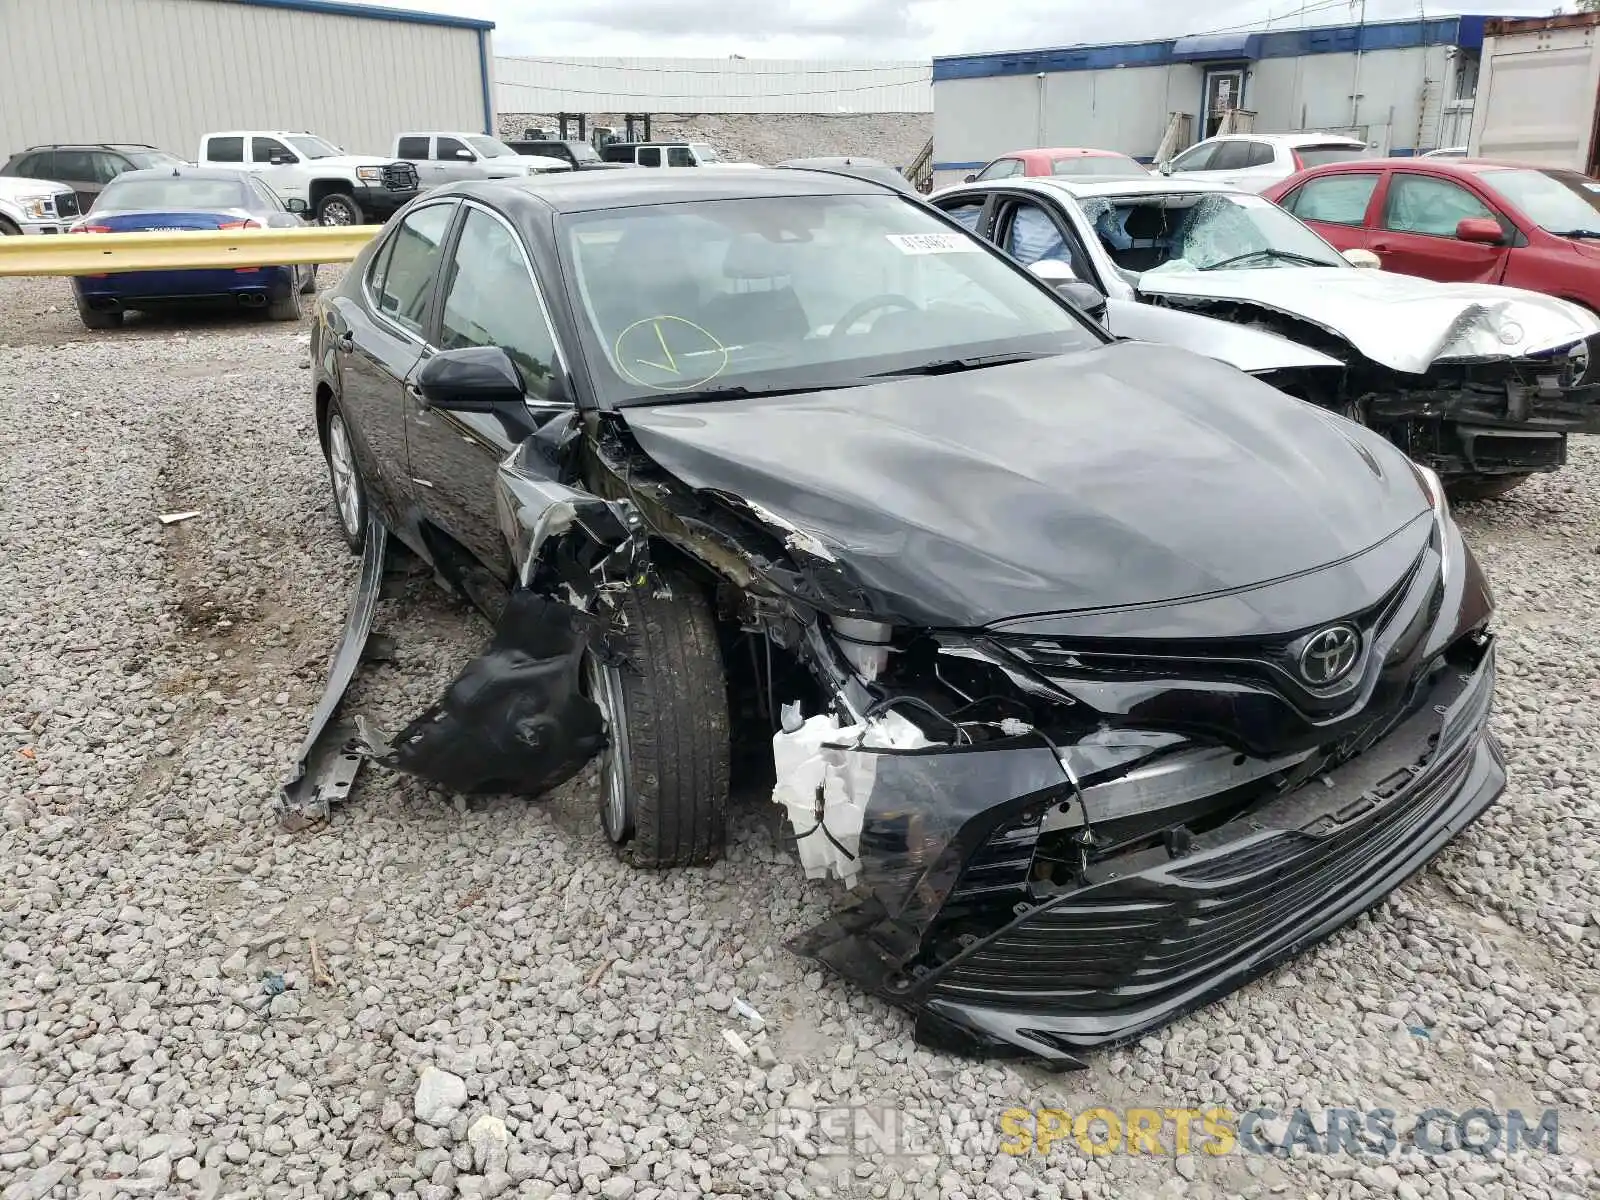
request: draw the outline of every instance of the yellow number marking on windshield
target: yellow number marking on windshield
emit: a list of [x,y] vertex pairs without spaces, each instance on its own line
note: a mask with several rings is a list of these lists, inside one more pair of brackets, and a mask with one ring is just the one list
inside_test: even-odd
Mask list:
[[[623,329],[613,342],[613,354],[619,370],[632,382],[655,391],[670,392],[696,390],[714,379],[726,369],[730,357],[728,348],[706,329],[687,319],[667,314],[642,318]],[[668,323],[686,328],[691,347],[686,350],[681,344],[676,354],[669,345],[664,327]],[[686,360],[715,360],[715,368],[703,374],[695,372],[690,379],[679,359]],[[678,377],[678,381],[669,385],[643,378],[630,365]],[[666,362],[657,360],[655,347],[629,347],[624,344],[649,335],[643,331],[648,326]]]

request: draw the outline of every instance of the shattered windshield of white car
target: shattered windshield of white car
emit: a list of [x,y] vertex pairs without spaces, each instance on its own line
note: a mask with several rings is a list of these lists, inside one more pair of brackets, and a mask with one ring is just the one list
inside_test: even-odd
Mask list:
[[1349,265],[1334,248],[1291,215],[1262,197],[1227,193],[1187,194],[1127,197],[1089,197],[1080,202],[1104,248],[1124,274],[1232,269],[1341,267]]

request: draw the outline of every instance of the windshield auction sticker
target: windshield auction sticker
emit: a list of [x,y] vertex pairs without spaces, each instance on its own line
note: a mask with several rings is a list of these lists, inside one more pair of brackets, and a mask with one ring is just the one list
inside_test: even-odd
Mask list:
[[976,239],[963,234],[949,233],[934,233],[930,234],[889,234],[885,237],[904,254],[913,255],[978,252],[980,247]]

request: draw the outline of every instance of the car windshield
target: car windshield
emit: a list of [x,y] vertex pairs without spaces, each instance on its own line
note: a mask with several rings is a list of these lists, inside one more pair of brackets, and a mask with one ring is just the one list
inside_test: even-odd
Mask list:
[[1372,155],[1366,146],[1331,145],[1294,147],[1294,153],[1305,168],[1366,159]]
[[1135,160],[1121,155],[1097,155],[1054,159],[1051,164],[1052,175],[1069,177],[1138,175],[1145,173]]
[[1342,267],[1350,266],[1333,247],[1287,212],[1256,194],[1209,192],[1126,196],[1084,197],[1078,201],[1106,251],[1127,277],[1136,278],[1140,273],[1271,268]]
[[690,143],[691,148],[695,153],[698,160],[702,163],[710,163],[722,161],[718,152],[713,146],[705,143]]
[[577,162],[596,162],[601,161],[600,156],[589,143],[580,141],[573,141],[565,143]]
[[242,182],[228,179],[169,178],[117,180],[106,185],[93,205],[93,210],[212,210],[220,208],[238,208],[247,206],[246,190]]
[[481,135],[467,137],[468,144],[483,157],[487,158],[508,157],[515,157],[517,152],[496,139]]
[[600,210],[561,217],[560,251],[601,397],[617,405],[782,390],[851,386],[883,374],[967,368],[977,359],[1056,355],[1099,345],[1103,338],[1019,268],[920,205],[896,196],[821,195],[741,199]]
[[1511,204],[1520,209],[1540,228],[1553,233],[1600,237],[1600,183],[1572,172],[1555,173],[1530,169],[1484,171],[1479,177],[1483,183]]
[[158,151],[131,151],[126,153],[126,157],[132,162],[137,169],[150,169],[168,166],[181,165],[183,161],[179,157],[168,152]]
[[336,146],[317,136],[307,134],[290,136],[287,139],[293,147],[308,159],[315,159],[338,156],[341,152]]

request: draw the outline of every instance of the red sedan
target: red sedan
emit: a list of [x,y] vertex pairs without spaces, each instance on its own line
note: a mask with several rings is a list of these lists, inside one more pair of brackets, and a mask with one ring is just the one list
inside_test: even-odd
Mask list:
[[1131,156],[1111,151],[1082,148],[1044,148],[1010,152],[991,161],[979,172],[965,177],[965,182],[987,181],[1015,176],[1037,177],[1052,176],[1088,176],[1111,177],[1144,176],[1151,172]]
[[1477,282],[1514,286],[1558,296],[1600,312],[1600,183],[1570,170],[1471,159],[1403,158],[1337,163],[1302,171],[1264,191],[1264,195],[1300,218],[1340,250],[1365,249],[1376,253],[1385,269],[1444,282]]

